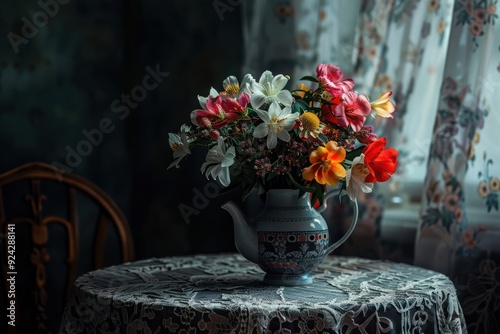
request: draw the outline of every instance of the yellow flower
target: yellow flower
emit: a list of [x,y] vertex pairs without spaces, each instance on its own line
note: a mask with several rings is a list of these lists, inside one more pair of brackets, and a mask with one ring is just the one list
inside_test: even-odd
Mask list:
[[302,175],[305,180],[310,181],[315,180],[320,184],[324,185],[325,184],[332,186],[336,185],[340,179],[345,178],[346,174],[346,169],[340,164],[345,160],[346,152],[343,147],[339,146],[337,142],[330,141],[324,146],[320,146],[310,154],[309,160],[312,165],[302,170]]
[[301,132],[299,134],[300,138],[308,139],[310,137],[317,138],[324,128],[324,124],[321,123],[320,120],[316,114],[312,112],[304,112],[299,118],[300,124],[300,128]]
[[229,76],[228,78],[224,80],[223,85],[225,92],[229,95],[233,97],[237,96],[240,90],[240,86],[238,81],[236,77],[232,76]]
[[391,100],[392,92],[393,91],[389,91],[379,95],[379,97],[374,101],[370,103],[372,109],[376,112],[378,116],[385,118],[393,118],[392,114],[395,110],[395,106]]
[[305,94],[305,92],[307,92],[311,90],[312,89],[306,86],[302,83],[301,83],[298,89],[297,95],[298,95],[302,98],[304,98]]

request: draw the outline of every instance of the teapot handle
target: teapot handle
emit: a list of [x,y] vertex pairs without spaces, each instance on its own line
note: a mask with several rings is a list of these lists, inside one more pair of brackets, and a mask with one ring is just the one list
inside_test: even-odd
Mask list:
[[[358,219],[358,205],[356,200],[352,201],[354,205],[354,209],[352,221],[349,228],[345,234],[336,242],[328,247],[325,254],[329,254],[344,243],[350,236],[354,230]],[[337,193],[339,191],[335,189],[330,191],[325,194],[323,204],[316,209],[320,213],[326,209],[327,205],[326,203],[327,199]]]

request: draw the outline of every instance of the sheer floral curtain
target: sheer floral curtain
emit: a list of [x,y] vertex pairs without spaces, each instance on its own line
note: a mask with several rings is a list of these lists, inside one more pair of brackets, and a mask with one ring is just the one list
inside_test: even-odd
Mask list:
[[500,218],[498,199],[500,184],[500,123],[500,29],[497,11],[497,0],[393,0],[338,1],[316,0],[257,0],[242,2],[244,22],[245,60],[243,72],[258,76],[264,69],[291,75],[295,86],[301,76],[312,74],[317,63],[328,62],[340,66],[346,76],[355,79],[357,90],[373,96],[384,90],[392,90],[397,107],[394,119],[386,122],[383,133],[400,152],[398,173],[390,184],[378,188],[376,193],[360,200],[360,221],[351,243],[352,249],[344,249],[344,253],[384,258],[387,254],[381,250],[379,234],[391,209],[404,210],[415,217],[414,235],[410,262],[448,274],[456,284],[471,333],[500,333],[500,264]]

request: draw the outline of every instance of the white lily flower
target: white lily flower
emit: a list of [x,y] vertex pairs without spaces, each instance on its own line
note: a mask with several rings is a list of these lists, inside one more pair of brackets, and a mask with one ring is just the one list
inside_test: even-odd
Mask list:
[[234,164],[235,152],[235,148],[232,146],[226,150],[223,138],[219,137],[217,141],[217,145],[208,151],[205,162],[201,165],[201,172],[205,174],[208,180],[210,174],[214,180],[218,178],[221,184],[226,187],[230,184],[231,180],[230,178],[229,167]]
[[261,76],[258,83],[254,80],[252,80],[251,87],[252,92],[251,101],[252,106],[256,109],[260,108],[263,104],[268,104],[275,102],[282,104],[285,106],[291,106],[293,99],[290,91],[282,89],[287,85],[288,78],[280,74],[274,77],[270,71],[265,71]]
[[364,164],[364,154],[361,155],[353,159],[352,163],[351,168],[346,171],[346,189],[349,197],[353,202],[357,199],[360,191],[367,193],[372,193],[373,183],[368,183],[364,181],[367,175],[370,173],[368,169]]
[[255,110],[263,122],[256,127],[254,131],[253,136],[257,138],[262,138],[267,136],[267,148],[272,149],[276,148],[278,138],[285,142],[289,142],[291,138],[288,132],[294,126],[295,122],[299,116],[299,113],[291,113],[291,106],[287,106],[282,109],[277,102],[272,102],[268,111],[260,110]]
[[169,145],[173,152],[173,157],[176,159],[166,168],[169,169],[174,166],[179,169],[179,164],[182,159],[187,155],[191,153],[186,133],[190,130],[190,127],[184,124],[181,127],[180,136],[173,133],[169,133]]
[[246,92],[250,97],[251,93],[250,85],[255,81],[250,74],[246,74],[243,79],[241,85],[240,84],[235,76],[230,76],[223,81],[223,86],[226,93],[235,98],[239,98],[242,93]]

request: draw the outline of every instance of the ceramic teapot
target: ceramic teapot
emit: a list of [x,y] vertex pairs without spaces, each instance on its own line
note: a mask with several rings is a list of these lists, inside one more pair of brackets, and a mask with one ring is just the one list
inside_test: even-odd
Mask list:
[[324,204],[315,209],[310,205],[309,192],[299,196],[299,191],[291,189],[271,189],[266,194],[265,206],[259,214],[253,219],[247,218],[236,204],[231,201],[221,206],[233,217],[235,244],[240,254],[250,261],[257,264],[265,272],[264,283],[279,285],[306,285],[314,282],[311,273],[323,260],[328,255],[346,241],[354,230],[358,215],[358,207],[356,201],[353,202],[354,208],[352,223],[347,231],[341,239],[330,245],[330,236],[327,223],[321,214],[326,208],[326,200],[339,192],[335,189],[327,192],[324,197]]

